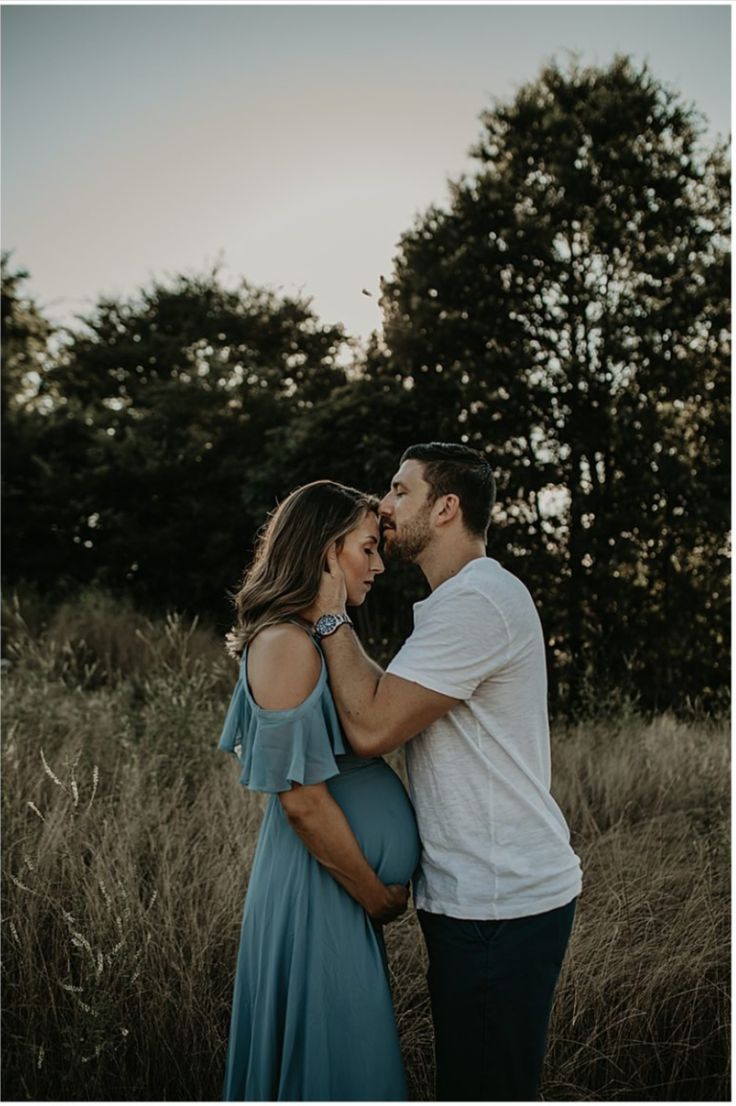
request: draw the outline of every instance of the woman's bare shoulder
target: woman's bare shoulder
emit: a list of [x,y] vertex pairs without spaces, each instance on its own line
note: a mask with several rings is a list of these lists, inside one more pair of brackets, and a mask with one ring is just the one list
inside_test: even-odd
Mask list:
[[253,638],[248,647],[247,670],[249,687],[256,703],[264,709],[279,710],[291,709],[303,702],[314,689],[320,677],[321,665],[318,650],[306,631],[291,623],[282,623],[264,628]]

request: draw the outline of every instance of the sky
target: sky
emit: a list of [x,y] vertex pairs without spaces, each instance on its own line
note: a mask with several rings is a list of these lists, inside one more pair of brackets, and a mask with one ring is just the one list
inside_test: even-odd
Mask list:
[[454,4],[450,5],[2,5],[2,243],[31,275],[27,288],[52,320],[69,323],[104,295],[130,295],[156,278],[206,271],[219,262],[225,284],[247,281],[308,298],[324,323],[342,322],[350,334],[364,338],[382,323],[377,301],[380,275],[390,275],[398,239],[430,204],[447,201],[449,181],[473,169],[467,152],[480,134],[479,113],[497,100],[508,100],[553,56],[562,62],[575,50],[585,64],[607,65],[618,51],[648,62],[655,76],[673,86],[706,117],[709,139],[730,134],[730,6],[721,4],[665,5]]

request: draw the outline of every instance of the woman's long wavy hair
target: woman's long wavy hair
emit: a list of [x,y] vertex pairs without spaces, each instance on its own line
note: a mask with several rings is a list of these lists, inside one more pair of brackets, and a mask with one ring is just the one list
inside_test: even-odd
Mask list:
[[246,571],[239,589],[232,597],[236,610],[236,621],[226,638],[227,651],[238,658],[250,640],[264,627],[290,619],[312,605],[317,598],[328,549],[336,541],[339,548],[346,534],[356,526],[367,511],[377,512],[379,500],[373,496],[329,480],[321,480],[302,486],[291,493],[269,517],[258,538],[253,562]]

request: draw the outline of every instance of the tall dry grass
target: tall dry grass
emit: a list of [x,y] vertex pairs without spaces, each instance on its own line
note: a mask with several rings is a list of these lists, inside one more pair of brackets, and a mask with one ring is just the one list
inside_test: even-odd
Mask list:
[[[214,749],[235,672],[212,634],[175,617],[153,624],[126,606],[92,593],[30,626],[12,602],[5,613],[8,667],[4,673],[3,822],[4,1098],[206,1100],[219,1098],[241,912],[263,801],[238,787],[232,762]],[[585,872],[585,885],[551,1027],[543,1095],[550,1099],[728,1099],[728,732],[725,723],[643,719],[623,709],[616,716],[554,732],[555,795],[566,813]],[[410,913],[387,930],[396,1010],[414,1099],[432,1098],[433,1063],[423,948],[415,919]]]
[[546,1098],[730,1100],[728,1027],[730,954],[729,731],[725,722],[684,723],[665,715],[648,722],[624,712],[616,719],[586,724],[554,735],[555,793],[574,831],[574,843],[584,866],[584,891],[553,1018],[546,1074]]

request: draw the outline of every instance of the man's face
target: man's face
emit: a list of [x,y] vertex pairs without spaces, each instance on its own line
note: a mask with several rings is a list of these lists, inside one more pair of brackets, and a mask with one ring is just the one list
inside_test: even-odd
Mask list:
[[412,563],[426,548],[432,537],[430,521],[432,506],[428,501],[431,486],[424,480],[422,463],[415,460],[408,460],[403,462],[391,483],[391,488],[379,505],[385,554],[389,557]]

